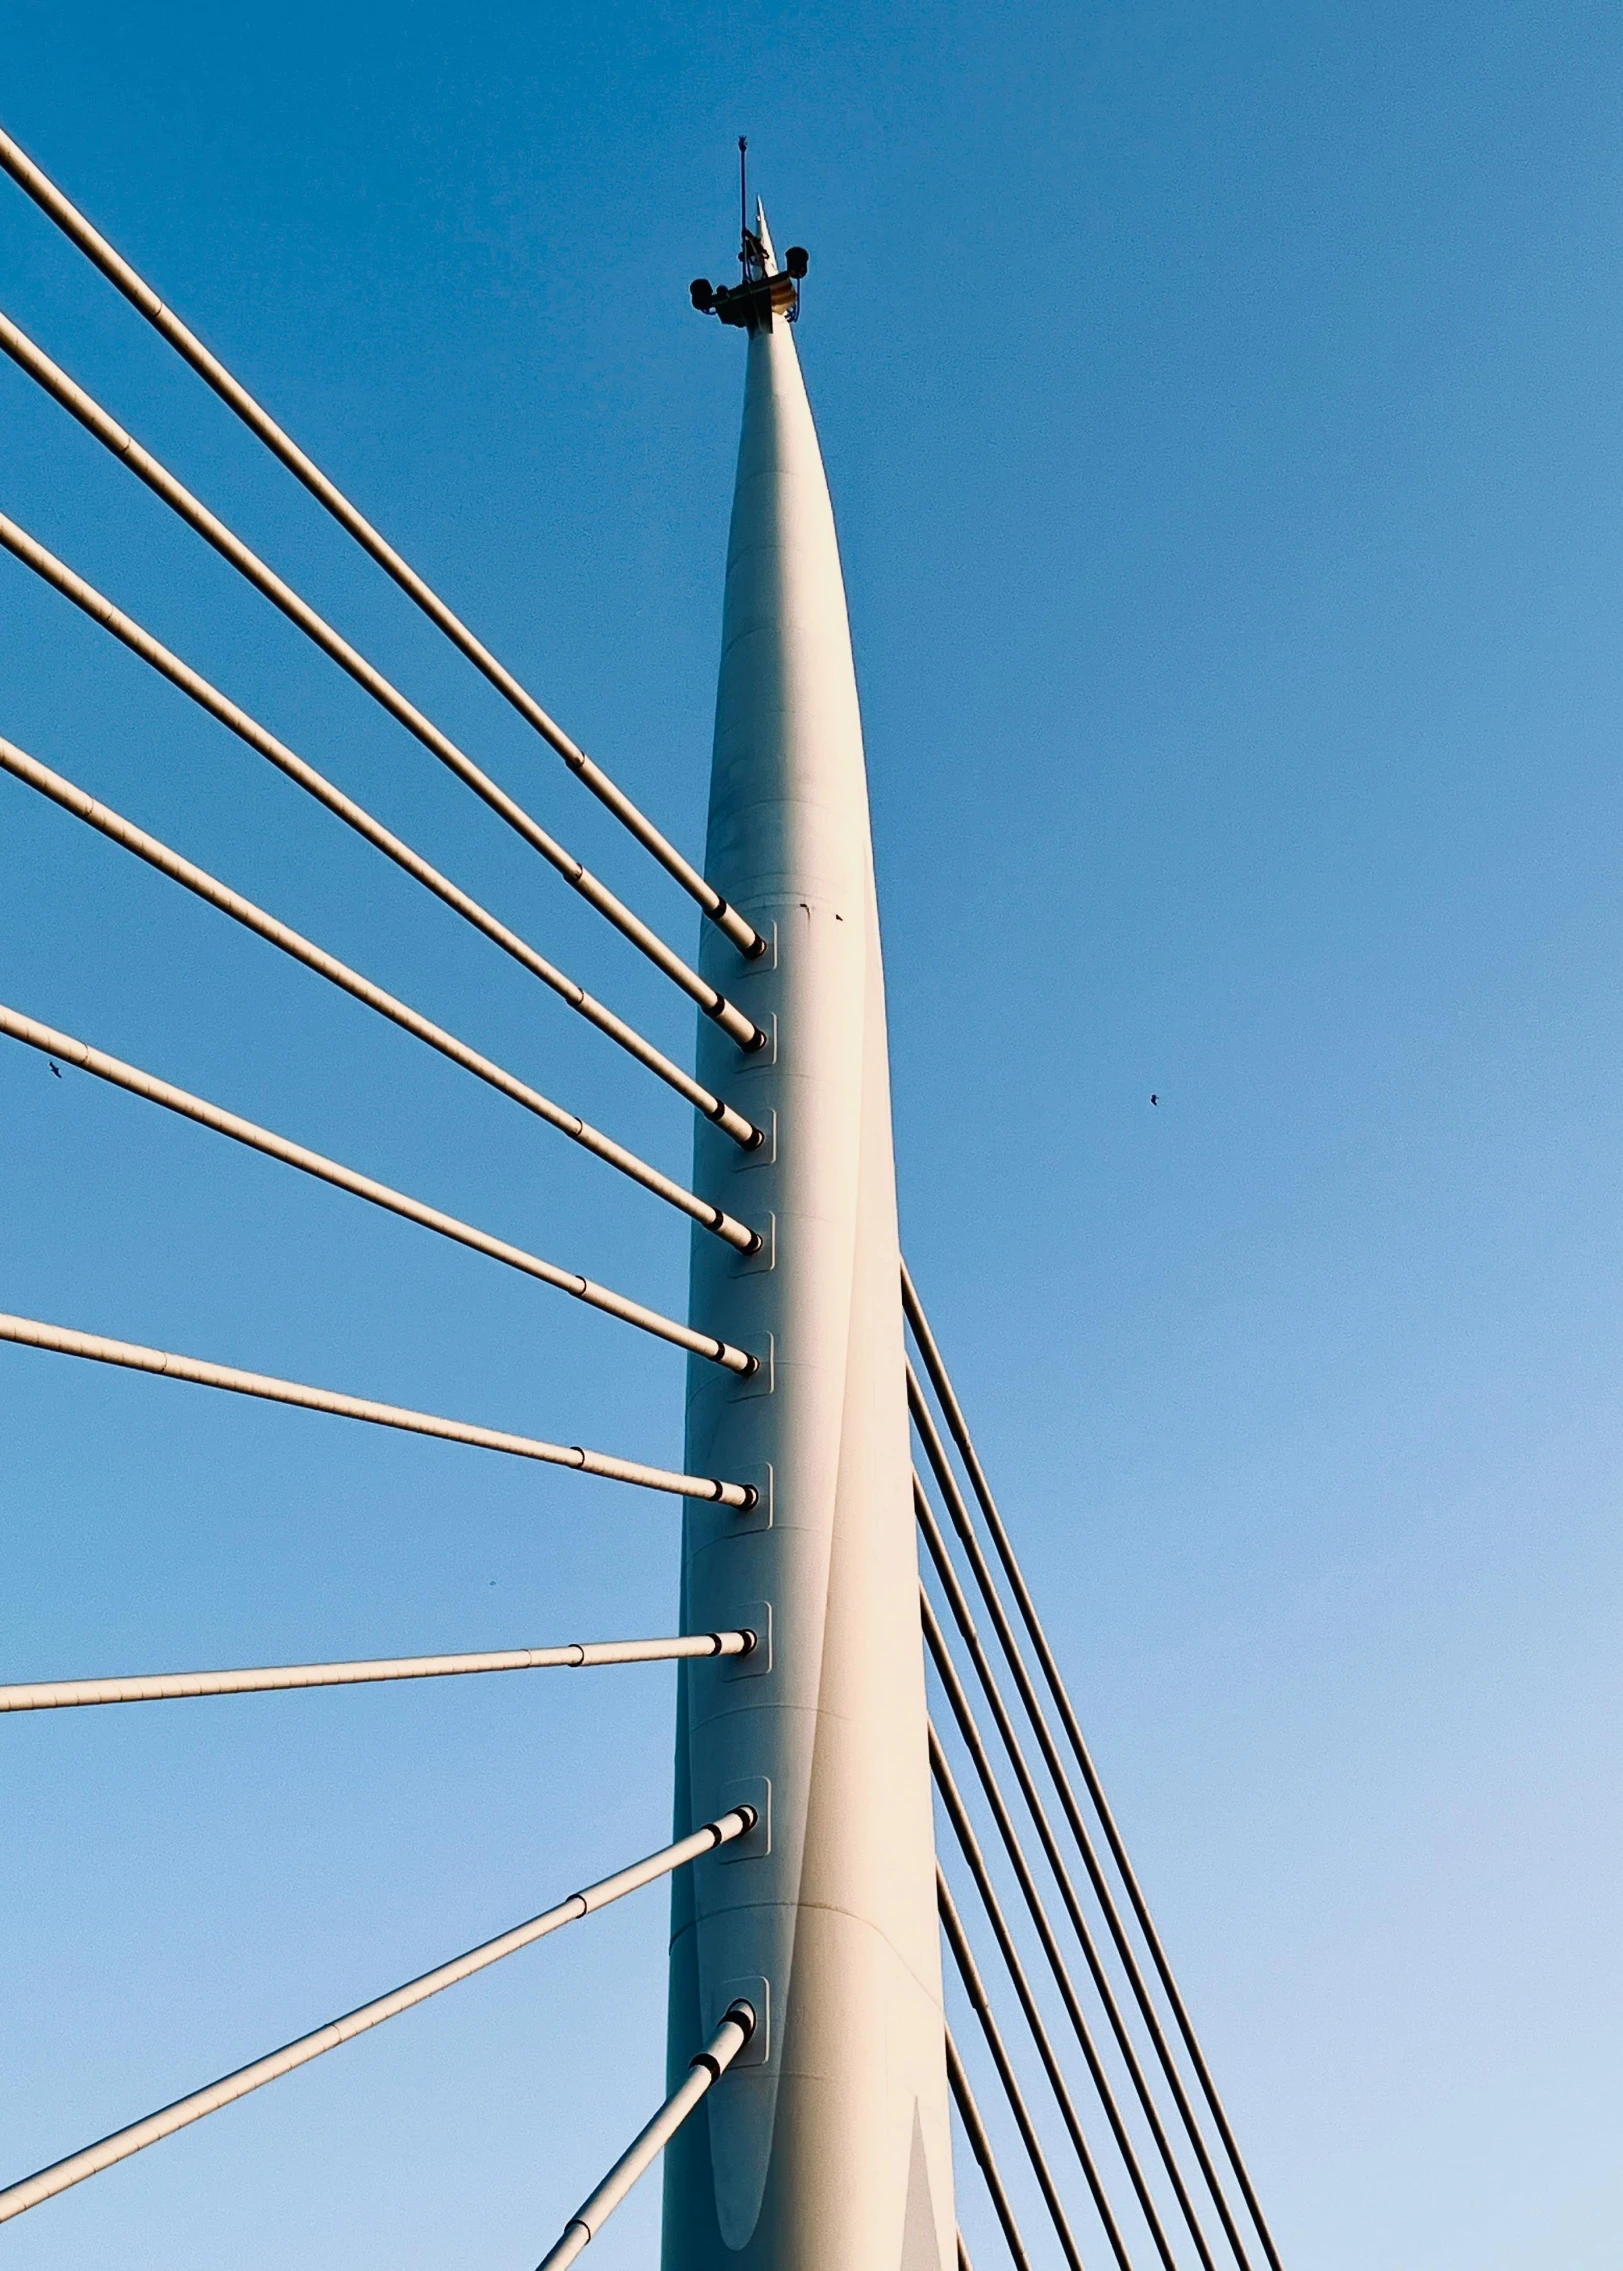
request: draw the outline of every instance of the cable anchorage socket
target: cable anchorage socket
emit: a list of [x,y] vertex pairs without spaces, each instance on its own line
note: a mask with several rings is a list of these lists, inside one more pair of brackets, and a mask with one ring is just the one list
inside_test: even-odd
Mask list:
[[730,1865],[765,1858],[771,1853],[771,1786],[769,1777],[751,1776],[730,1781],[721,1791],[719,1811],[737,1810],[750,1812],[754,1817],[749,1829],[720,1847],[717,1856],[718,1865]]
[[764,1976],[733,1977],[720,1984],[718,1999],[724,1999],[724,2015],[731,2015],[735,2007],[741,2004],[752,2010],[754,2022],[747,2041],[732,2061],[733,2068],[759,2067],[768,2063],[771,2049],[771,1996],[769,1983]]

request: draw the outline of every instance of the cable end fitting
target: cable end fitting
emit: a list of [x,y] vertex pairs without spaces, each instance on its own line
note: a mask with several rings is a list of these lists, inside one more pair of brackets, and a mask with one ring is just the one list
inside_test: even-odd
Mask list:
[[710,1001],[700,1000],[704,1013],[720,1026],[743,1054],[749,1055],[757,1052],[765,1046],[769,1036],[754,1021],[749,1015],[719,992],[714,992]]
[[[751,936],[750,944],[740,944],[739,951],[746,962],[753,963],[759,961],[767,950],[768,941],[753,925],[749,925]],[[720,916],[736,912],[722,899],[718,912]],[[742,924],[745,919],[739,916],[738,921]]]
[[744,1628],[741,1635],[743,1643],[740,1653],[741,1657],[748,1657],[754,1652],[759,1643],[756,1632],[748,1628]]
[[747,1153],[757,1151],[765,1140],[765,1131],[755,1125],[723,1099],[717,1098],[710,1104],[700,1106],[706,1118],[720,1127]]
[[749,1513],[757,1510],[761,1502],[759,1489],[753,1484],[744,1485],[744,1497],[739,1509],[740,1513]]
[[752,1231],[748,1245],[741,1250],[746,1257],[751,1258],[757,1255],[763,1250],[765,1242],[763,1235],[758,1231]]

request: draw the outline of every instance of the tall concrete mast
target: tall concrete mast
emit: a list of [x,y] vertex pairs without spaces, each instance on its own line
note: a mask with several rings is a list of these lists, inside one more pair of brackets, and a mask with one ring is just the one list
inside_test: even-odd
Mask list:
[[703,970],[770,1035],[752,1059],[708,1023],[700,1038],[701,1075],[768,1131],[755,1156],[701,1122],[695,1186],[769,1233],[763,1254],[747,1261],[694,1238],[690,1314],[766,1360],[754,1380],[719,1380],[715,1365],[690,1364],[686,1452],[692,1470],[756,1480],[763,1500],[751,1514],[690,1501],[684,1526],[683,1630],[744,1623],[763,1635],[753,1657],[683,1667],[677,1729],[676,1816],[683,1827],[743,1798],[762,1808],[763,1826],[675,1883],[668,2039],[673,2077],[739,1994],[762,2015],[754,2040],[666,2156],[664,2271],[941,2271],[955,2259],[953,2208],[929,1778],[905,1391],[885,1008],[861,727],[833,510],[789,322],[805,257],[791,252],[781,275],[758,207],[738,288],[693,297],[748,333],[744,416],[730,535],[705,874],[769,941],[753,966],[709,925]]

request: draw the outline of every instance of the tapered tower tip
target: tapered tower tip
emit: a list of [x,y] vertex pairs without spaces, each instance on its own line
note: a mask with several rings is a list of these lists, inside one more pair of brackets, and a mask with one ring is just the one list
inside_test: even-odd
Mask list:
[[[771,328],[775,317],[791,324],[799,319],[800,283],[809,268],[809,256],[803,246],[789,246],[780,271],[763,204],[757,197],[753,229],[749,226],[747,198],[743,198],[739,260],[743,275],[737,287],[713,286],[707,278],[695,278],[689,287],[692,304],[701,313],[716,315],[723,323],[751,331]],[[747,143],[740,137],[741,166]]]

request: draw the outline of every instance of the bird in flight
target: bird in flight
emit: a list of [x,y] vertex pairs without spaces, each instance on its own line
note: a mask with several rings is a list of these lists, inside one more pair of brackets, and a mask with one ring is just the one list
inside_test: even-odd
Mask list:
[[54,1061],[47,1059],[51,1070],[58,1079],[62,1078],[60,1067]]
[[1152,1093],[1149,1099],[1152,1106],[1158,1106],[1159,1100],[1158,1094]]

